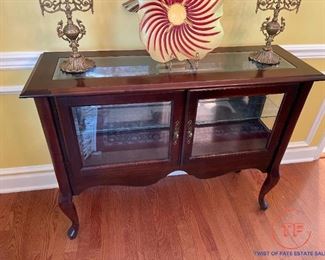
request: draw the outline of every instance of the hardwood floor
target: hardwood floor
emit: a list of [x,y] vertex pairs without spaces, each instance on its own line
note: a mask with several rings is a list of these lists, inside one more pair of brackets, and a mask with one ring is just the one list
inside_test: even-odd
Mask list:
[[[60,211],[57,204],[58,190],[52,190],[5,194],[0,195],[0,260],[27,259],[162,259],[288,259],[283,251],[293,254],[299,252],[306,254],[310,251],[314,256],[294,257],[294,259],[315,259],[317,253],[325,253],[325,158],[316,162],[281,166],[282,179],[267,197],[271,208],[264,212],[259,210],[257,200],[259,189],[265,175],[255,170],[248,170],[208,180],[200,180],[190,176],[181,176],[167,178],[154,185],[145,187],[101,187],[89,189],[76,198],[76,206],[79,213],[81,227],[77,239],[69,241],[65,233],[70,223]],[[285,247],[300,247],[291,251]],[[270,254],[263,257],[257,254]]]

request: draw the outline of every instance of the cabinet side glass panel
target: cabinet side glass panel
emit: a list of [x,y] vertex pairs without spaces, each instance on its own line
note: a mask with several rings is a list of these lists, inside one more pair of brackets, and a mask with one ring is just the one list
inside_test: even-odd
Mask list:
[[72,107],[72,113],[82,161],[84,166],[108,165],[126,163],[131,163],[154,160],[169,160],[169,148],[171,112],[171,102],[156,102],[154,103],[143,103],[115,105],[97,105]]
[[269,94],[271,95],[249,96],[242,96],[225,98],[209,99],[200,99],[198,103],[192,150],[192,157],[197,157],[218,154],[226,154],[240,152],[266,149],[283,98],[285,94]]

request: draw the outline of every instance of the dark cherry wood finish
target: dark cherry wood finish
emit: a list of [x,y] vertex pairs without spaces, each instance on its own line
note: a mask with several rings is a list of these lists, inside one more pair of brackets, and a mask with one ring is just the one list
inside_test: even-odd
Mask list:
[[[73,201],[73,196],[78,194],[87,188],[98,185],[148,185],[156,182],[175,170],[183,170],[199,178],[208,178],[243,169],[256,168],[268,174],[262,186],[258,200],[261,209],[265,210],[267,206],[265,195],[276,185],[280,178],[279,165],[306,99],[314,81],[325,79],[322,74],[276,45],[274,50],[283,58],[296,67],[291,69],[285,69],[189,74],[165,74],[161,75],[115,78],[94,78],[67,80],[52,80],[59,57],[67,57],[69,53],[44,53],[40,58],[20,97],[34,97],[53,162],[60,189],[59,206],[67,217],[72,221],[72,225],[68,232],[68,236],[72,239],[76,237],[79,229],[79,220]],[[123,163],[111,165],[83,166],[79,150],[71,109],[75,106],[98,105],[155,102],[170,101],[172,105],[171,125],[170,130],[169,156],[166,160],[148,161],[143,161],[135,163]],[[214,98],[272,94],[283,93],[284,97],[270,137],[265,149],[237,152],[229,154],[216,154],[198,157],[191,157],[193,137],[189,134],[194,126],[189,123],[195,121],[198,100],[205,98]],[[144,51],[113,51],[109,52],[85,52],[86,56],[94,56],[145,55]],[[261,47],[242,47],[220,48],[215,52],[224,52],[255,51]],[[176,124],[180,124],[179,135],[175,142],[174,138]]]
[[102,105],[155,102],[172,101],[172,116],[170,132],[170,136],[173,136],[174,128],[176,121],[182,121],[182,117],[184,113],[183,99],[184,97],[183,93],[179,91],[155,94],[150,93],[129,95],[125,94],[119,95],[115,94],[111,95],[93,96],[89,99],[89,97],[57,97],[56,104],[60,120],[61,132],[63,133],[64,145],[68,154],[68,158],[73,158],[74,162],[70,164],[71,170],[71,183],[74,194],[78,194],[86,188],[97,185],[110,184],[144,185],[148,185],[156,182],[174,170],[178,168],[180,157],[180,152],[181,144],[178,140],[176,144],[170,141],[169,148],[169,159],[164,160],[150,161],[145,161],[134,163],[128,163],[108,165],[91,166],[83,167],[78,146],[78,142],[70,111],[73,106]]
[[271,162],[266,170],[267,172],[267,177],[264,182],[261,189],[258,200],[262,210],[267,210],[268,206],[265,200],[265,196],[278,182],[280,178],[279,167],[281,161],[286,149],[289,142],[295,126],[303,107],[311,88],[313,84],[311,81],[306,83],[300,83],[299,90],[295,99],[295,103],[289,108],[290,112],[288,118],[284,123],[283,128],[276,151],[273,153],[273,157]]
[[61,147],[59,133],[56,127],[57,123],[50,105],[49,99],[45,98],[35,98],[35,102],[39,115],[44,132],[50,152],[52,159],[55,171],[56,176],[59,186],[60,191],[59,196],[59,205],[64,214],[73,222],[67,233],[68,237],[72,239],[76,237],[79,229],[79,221],[75,206],[72,200],[72,196],[73,194],[71,188],[69,176],[67,172],[66,166],[66,162],[64,158],[64,153]]

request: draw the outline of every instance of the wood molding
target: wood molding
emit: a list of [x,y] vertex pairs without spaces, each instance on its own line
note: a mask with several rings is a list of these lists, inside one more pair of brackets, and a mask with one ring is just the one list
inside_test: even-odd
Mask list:
[[34,67],[42,51],[37,51],[39,52],[0,52],[0,70],[14,70],[31,69]]
[[[9,70],[28,69],[32,69],[36,63],[38,58],[40,54],[45,51],[37,51],[35,52],[0,52],[0,70]],[[325,44],[298,44],[296,45],[280,45],[285,49],[301,59],[320,59],[325,58]]]
[[322,121],[325,116],[325,100],[323,100],[323,101],[320,108],[318,113],[307,136],[306,141],[306,142],[309,146],[313,140],[313,139],[316,134],[316,133],[320,126]]
[[289,143],[288,148],[288,149],[297,148],[309,147],[313,140],[320,126],[322,121],[325,116],[325,99],[322,103],[318,113],[316,116],[312,125],[307,136],[306,140],[302,141],[292,142]]
[[52,164],[46,164],[42,165],[38,165],[26,166],[18,167],[4,168],[0,168],[0,177],[11,175],[11,176],[17,174],[36,173],[52,172],[54,169]]
[[318,148],[317,146],[314,146],[310,147],[304,147],[288,148],[285,153],[281,162],[281,164],[288,164],[295,163],[310,162],[316,160],[319,158],[318,153]]
[[0,169],[0,193],[8,193],[26,191],[39,190],[46,189],[57,188],[58,186],[55,176],[53,167],[50,163],[49,165],[41,165],[20,167],[8,168],[4,168]]
[[20,94],[23,88],[23,85],[13,85],[11,86],[0,86],[0,95],[16,95]]
[[324,152],[325,154],[325,135],[324,135],[319,145],[318,145],[315,157],[317,159],[321,157]]
[[295,45],[281,45],[281,47],[282,47],[296,56],[301,59],[320,59],[325,58],[325,44],[308,44],[304,45],[302,44],[299,44]]
[[290,142],[288,145],[287,149],[297,148],[308,147],[308,143],[305,141],[297,141],[293,142]]

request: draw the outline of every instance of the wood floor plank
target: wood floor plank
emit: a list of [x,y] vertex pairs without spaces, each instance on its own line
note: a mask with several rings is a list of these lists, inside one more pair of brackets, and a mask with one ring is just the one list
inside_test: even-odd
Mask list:
[[[256,170],[250,169],[207,180],[200,180],[190,176],[180,176],[167,178],[154,185],[143,187],[96,187],[87,190],[74,200],[80,219],[80,232],[76,240],[71,241],[66,236],[66,231],[70,224],[68,220],[61,212],[57,204],[58,189],[17,193],[0,195],[0,260],[59,259],[106,259],[118,260],[123,259],[173,260],[184,259],[189,260],[214,259],[289,259],[283,256],[257,256],[263,251],[270,252],[291,251],[282,246],[287,242],[281,232],[282,222],[294,213],[310,236],[307,242],[297,250],[302,251],[320,251],[325,254],[325,158],[315,162],[281,166],[281,181],[267,196],[271,208],[264,212],[259,210],[257,200],[258,193],[266,175]],[[299,247],[300,240],[290,233],[289,240]],[[301,256],[293,259],[316,259],[313,257]]]

